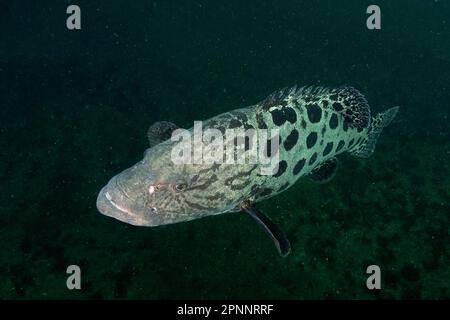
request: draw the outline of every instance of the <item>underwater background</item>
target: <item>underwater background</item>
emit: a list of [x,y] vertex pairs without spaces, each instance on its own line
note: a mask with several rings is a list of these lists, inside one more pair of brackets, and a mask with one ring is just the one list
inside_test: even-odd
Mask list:
[[[170,0],[76,1],[0,1],[0,299],[429,299],[450,299],[450,126],[450,1],[348,1],[244,1]],[[109,178],[140,160],[148,144],[145,133],[152,122],[166,120],[184,127],[232,109],[257,103],[276,89],[296,85],[352,86],[365,94],[374,113],[399,104],[401,110],[392,124],[383,131],[373,156],[365,160],[345,155],[333,181],[320,186],[305,178],[281,194],[257,205],[287,232],[293,248],[288,258],[280,258],[272,243],[248,215],[241,213],[226,214],[183,223],[152,228],[130,226],[99,214],[95,205],[97,194]],[[81,6],[81,30],[69,31],[66,27],[66,7],[72,3]],[[68,290],[66,268],[74,263],[82,269],[82,290]],[[381,30],[366,29],[366,8],[373,3],[381,7]],[[366,289],[366,267],[373,264],[381,266],[381,290]]]

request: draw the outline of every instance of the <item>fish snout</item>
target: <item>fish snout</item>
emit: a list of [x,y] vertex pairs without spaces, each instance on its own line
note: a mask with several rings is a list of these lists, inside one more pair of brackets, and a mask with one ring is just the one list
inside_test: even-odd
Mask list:
[[102,214],[126,223],[138,226],[154,226],[158,225],[156,217],[148,212],[139,202],[139,198],[134,194],[130,193],[133,191],[122,184],[120,180],[121,178],[119,175],[112,178],[105,187],[102,188],[98,195],[96,204],[97,208]]

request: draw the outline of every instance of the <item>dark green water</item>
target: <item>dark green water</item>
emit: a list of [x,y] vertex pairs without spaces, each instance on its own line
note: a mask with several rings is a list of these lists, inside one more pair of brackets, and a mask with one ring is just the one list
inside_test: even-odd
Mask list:
[[[71,32],[65,27],[67,1],[0,1],[0,204],[0,299],[183,298],[368,299],[450,299],[450,205],[450,1],[376,1],[382,10],[381,30],[366,29],[366,9],[373,1],[121,1],[80,1],[83,29]],[[383,132],[374,155],[367,160],[344,155],[337,175],[329,184],[317,185],[305,178],[282,194],[259,204],[260,208],[287,231],[293,247],[290,257],[279,258],[270,241],[246,214],[229,214],[155,228],[137,228],[100,215],[95,206],[97,193],[110,177],[140,160],[147,145],[145,134],[151,122],[170,120],[183,127],[225,111],[258,102],[274,90],[293,85],[352,85],[365,94],[375,113],[397,104],[402,107],[395,121]],[[366,267],[372,264],[381,266],[382,290],[372,292],[366,288]],[[66,288],[66,268],[73,263],[82,268],[82,289],[70,291]]]

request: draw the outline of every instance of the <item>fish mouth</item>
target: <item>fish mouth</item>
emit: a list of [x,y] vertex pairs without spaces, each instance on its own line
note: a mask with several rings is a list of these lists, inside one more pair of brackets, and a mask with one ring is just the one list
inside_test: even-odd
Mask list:
[[96,206],[100,213],[104,215],[132,225],[139,226],[155,226],[149,219],[145,219],[145,215],[136,213],[123,204],[127,196],[123,195],[121,191],[117,189],[116,184],[116,176],[110,180],[106,186],[102,188],[97,197]]
[[128,209],[124,208],[118,204],[114,202],[111,196],[108,191],[105,191],[105,194],[104,194],[107,200],[117,209],[123,213],[126,214],[130,215],[131,213]]

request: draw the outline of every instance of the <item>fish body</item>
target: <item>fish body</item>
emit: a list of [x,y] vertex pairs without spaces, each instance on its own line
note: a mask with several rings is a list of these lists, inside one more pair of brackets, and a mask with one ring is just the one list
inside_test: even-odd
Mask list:
[[[145,153],[144,159],[132,167],[112,178],[99,194],[96,207],[104,214],[134,225],[154,226],[191,220],[207,216],[230,212],[247,211],[257,220],[278,245],[279,250],[288,252],[290,247],[281,230],[259,211],[254,208],[254,204],[283,192],[297,182],[299,178],[306,176],[318,182],[329,181],[336,171],[338,163],[336,156],[346,152],[359,157],[368,157],[373,152],[378,137],[383,128],[389,124],[398,111],[398,106],[372,117],[368,103],[362,94],[352,87],[343,87],[332,89],[317,87],[294,87],[275,92],[255,105],[226,112],[203,122],[202,131],[213,129],[222,133],[224,146],[238,145],[236,137],[227,135],[227,130],[256,131],[277,131],[276,135],[268,135],[263,137],[265,143],[256,145],[258,152],[265,151],[264,156],[276,166],[271,174],[263,174],[268,162],[226,163],[222,162],[206,163],[202,162],[174,163],[174,148],[179,147],[180,139],[174,139],[176,126],[170,123],[158,123],[149,128],[149,138],[152,145]],[[201,154],[205,147],[204,140],[198,141],[190,144],[192,154]],[[252,151],[244,139],[240,145],[243,156]],[[187,131],[187,135],[196,136],[195,126]],[[261,139],[261,135],[255,133],[254,137]],[[270,148],[274,145],[278,146],[274,151]]]

